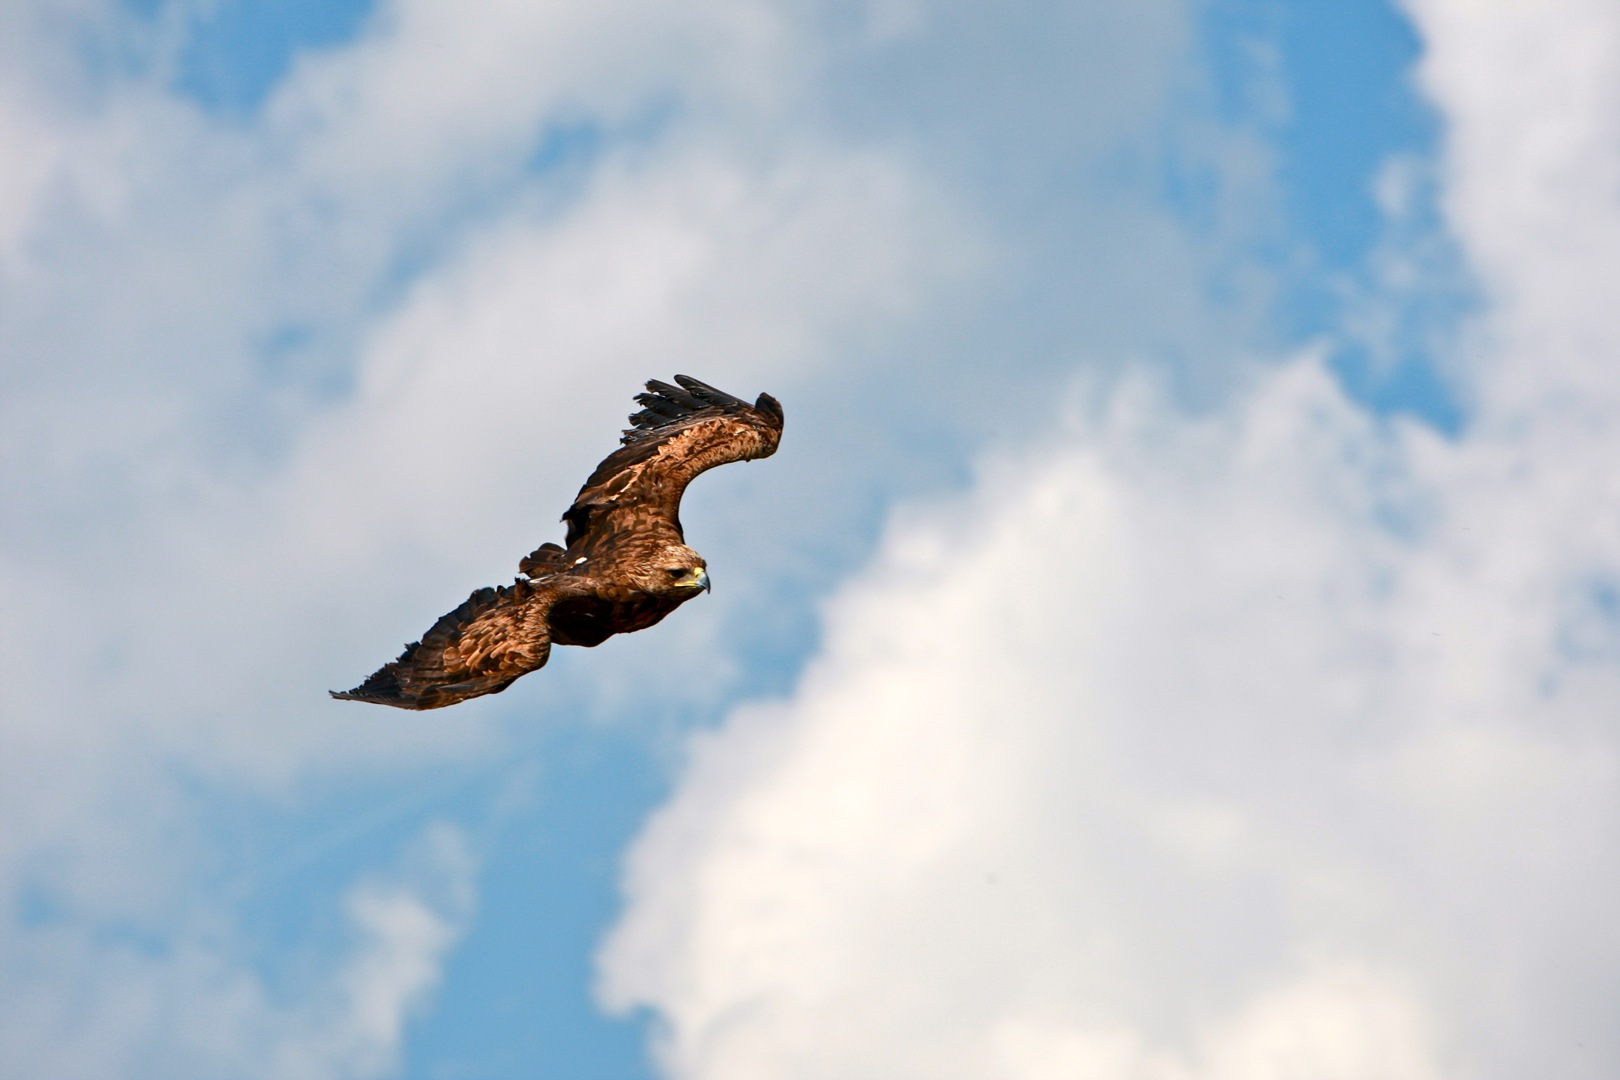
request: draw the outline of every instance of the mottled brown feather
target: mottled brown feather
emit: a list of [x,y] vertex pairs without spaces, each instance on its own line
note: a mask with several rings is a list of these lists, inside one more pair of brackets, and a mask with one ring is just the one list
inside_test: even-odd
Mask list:
[[638,401],[650,399],[661,407],[656,412],[649,408],[631,417],[633,427],[622,434],[622,448],[604,460],[585,482],[563,519],[567,525],[567,550],[606,548],[620,542],[623,532],[666,528],[677,540],[683,537],[677,511],[686,486],[699,474],[721,464],[770,456],[778,446],[783,426],[782,406],[771,396],[762,393],[753,406],[688,377],[676,376],[684,391],[653,380]]
[[503,690],[518,678],[545,665],[552,644],[593,646],[613,635],[651,627],[698,591],[690,581],[676,585],[663,575],[671,560],[702,560],[686,547],[678,515],[681,496],[694,477],[723,463],[767,457],[776,451],[783,427],[783,411],[776,399],[762,393],[753,405],[686,376],[676,375],[676,387],[653,379],[636,399],[642,406],[621,438],[621,448],[599,464],[562,518],[567,524],[566,547],[546,542],[519,562],[522,577],[510,587],[480,589],[356,689],[331,696],[412,709],[432,709]]

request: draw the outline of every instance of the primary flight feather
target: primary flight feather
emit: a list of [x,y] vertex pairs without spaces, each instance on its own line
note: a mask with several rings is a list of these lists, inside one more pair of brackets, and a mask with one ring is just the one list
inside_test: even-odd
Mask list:
[[699,474],[720,464],[766,457],[775,452],[783,429],[783,409],[773,397],[762,393],[752,405],[687,376],[676,375],[676,385],[650,380],[617,450],[597,467],[563,516],[567,528],[564,547],[547,542],[520,562],[520,575],[511,586],[480,589],[357,687],[331,696],[410,709],[432,709],[503,690],[516,679],[545,665],[552,645],[594,646],[613,635],[648,628],[710,585],[704,559],[686,545],[677,510],[685,487]]

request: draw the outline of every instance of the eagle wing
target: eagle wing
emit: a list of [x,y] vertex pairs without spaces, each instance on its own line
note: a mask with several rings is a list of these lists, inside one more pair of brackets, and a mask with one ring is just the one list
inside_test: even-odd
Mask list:
[[552,642],[547,618],[558,591],[546,581],[517,581],[511,587],[481,588],[455,609],[437,620],[418,642],[408,645],[398,658],[381,668],[349,692],[330,692],[334,698],[375,703],[416,710],[439,708],[476,696],[500,692],[521,676],[546,664]]
[[678,513],[681,497],[691,480],[706,470],[726,463],[768,457],[776,451],[783,427],[783,409],[774,397],[762,393],[752,405],[688,376],[675,375],[676,386],[652,379],[635,399],[643,408],[629,418],[632,426],[623,433],[621,448],[601,462],[585,483],[563,519],[567,524],[566,551],[589,554],[625,539],[627,535],[673,532],[675,540],[683,539]]

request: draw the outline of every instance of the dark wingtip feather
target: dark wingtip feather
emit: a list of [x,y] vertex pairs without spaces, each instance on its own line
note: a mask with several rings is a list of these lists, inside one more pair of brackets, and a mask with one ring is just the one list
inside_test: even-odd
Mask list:
[[650,393],[645,396],[652,396],[677,408],[683,412],[695,411],[704,408],[709,403],[699,396],[683,388],[664,383],[658,380],[649,380],[646,385]]
[[768,393],[761,393],[756,400],[753,407],[757,410],[773,418],[779,427],[783,424],[785,418],[783,409],[778,400]]
[[[628,446],[649,437],[667,426],[684,420],[696,413],[709,409],[751,408],[745,401],[689,376],[678,374],[673,377],[678,386],[655,379],[646,381],[646,391],[635,395],[635,400],[643,408],[629,417],[631,427],[623,431],[620,444]],[[782,409],[770,395],[762,395],[754,408],[761,408],[780,422]]]
[[652,378],[646,382],[646,392],[637,394],[633,400],[644,407],[629,417],[631,427],[623,432],[621,443],[627,445],[656,431],[666,425],[683,419],[709,405],[703,399],[680,388]]
[[742,400],[689,376],[678,374],[674,376],[677,383],[692,395],[707,404],[720,405],[741,405],[746,404]]
[[677,418],[685,414],[688,410],[661,395],[649,392],[644,392],[636,395],[634,400],[643,405],[646,412],[672,419]]
[[[398,661],[388,663],[366,678],[359,686],[347,691],[328,691],[334,699],[389,705],[402,708],[414,709],[420,706],[406,696],[398,678]],[[413,645],[407,649],[407,654],[417,646]]]

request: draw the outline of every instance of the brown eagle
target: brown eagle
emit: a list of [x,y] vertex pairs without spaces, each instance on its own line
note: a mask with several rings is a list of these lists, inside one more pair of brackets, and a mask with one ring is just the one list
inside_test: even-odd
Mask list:
[[690,377],[676,375],[677,386],[650,380],[617,450],[597,467],[562,518],[567,524],[565,547],[548,542],[520,561],[520,574],[511,587],[481,588],[357,688],[331,696],[422,711],[502,691],[521,676],[546,664],[552,644],[594,647],[612,635],[648,628],[710,586],[704,559],[686,545],[677,512],[683,492],[693,477],[718,465],[770,456],[777,448],[785,419],[779,402],[764,393],[752,405]]

